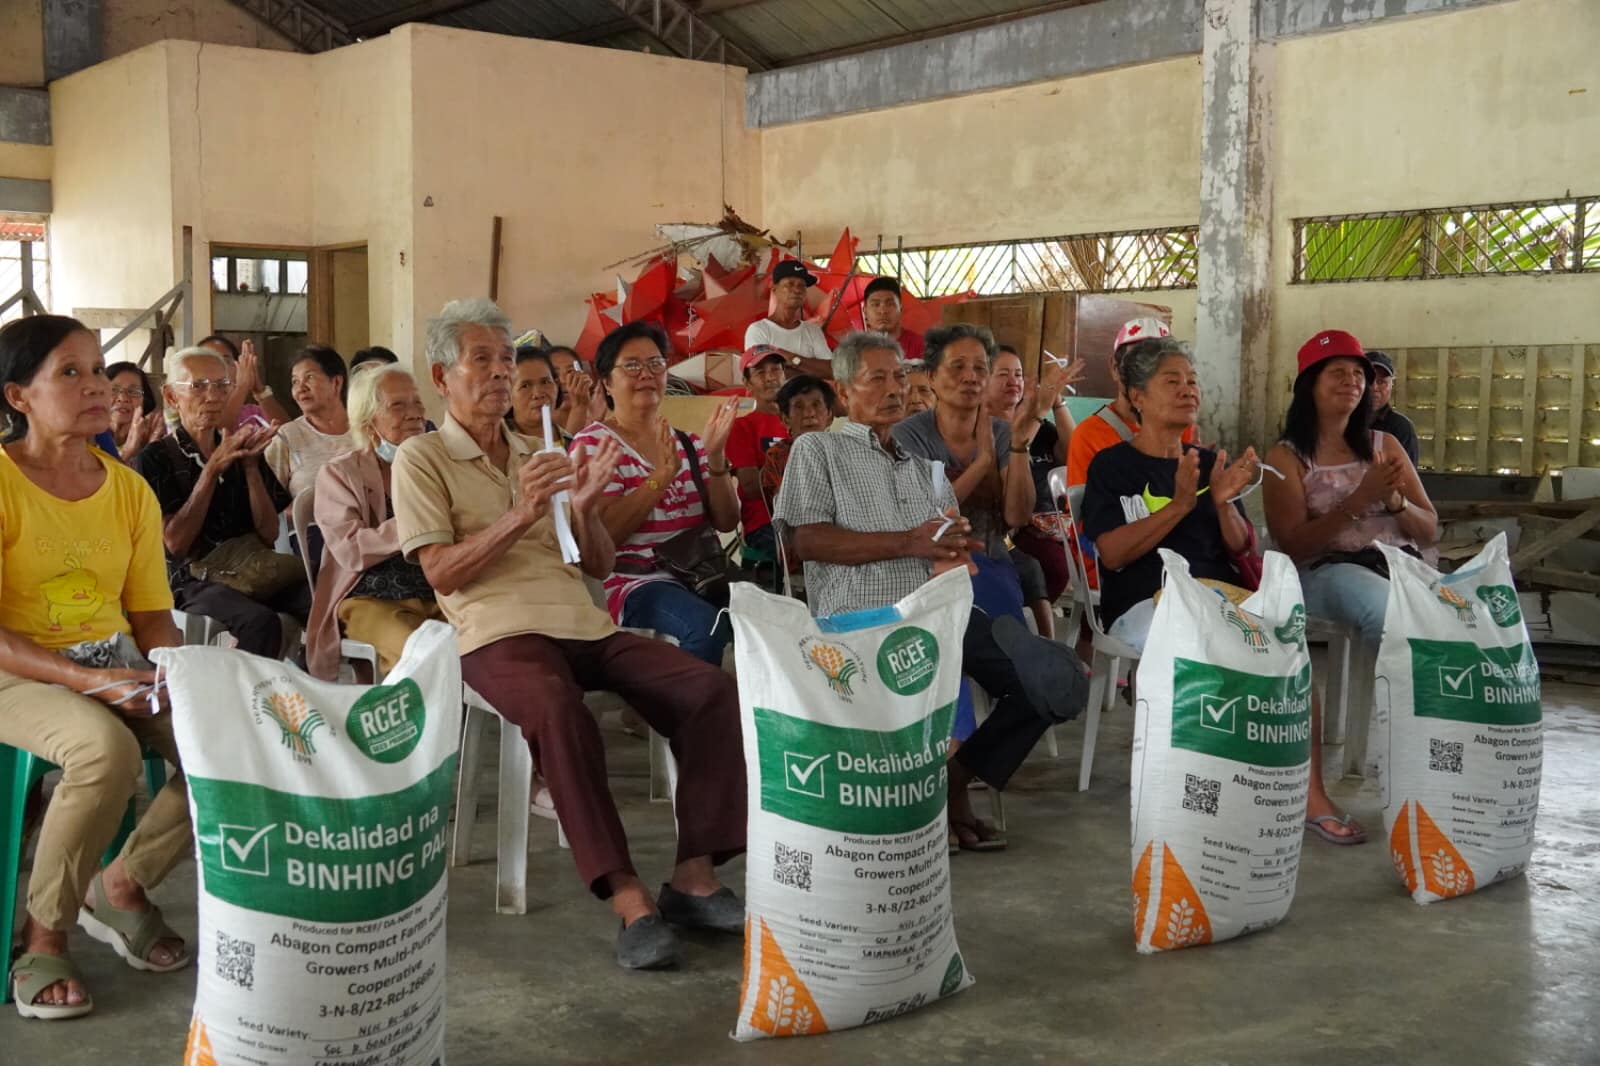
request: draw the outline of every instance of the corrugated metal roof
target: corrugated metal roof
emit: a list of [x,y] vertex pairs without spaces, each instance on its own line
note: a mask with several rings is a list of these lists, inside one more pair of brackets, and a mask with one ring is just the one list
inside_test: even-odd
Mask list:
[[[829,55],[898,43],[962,29],[986,21],[1022,16],[1044,10],[1095,2],[1099,0],[686,0],[700,17],[733,45],[751,55],[755,65],[790,65]],[[488,32],[661,52],[671,51],[645,27],[628,18],[612,0],[308,0],[360,36],[375,36],[407,21],[421,21]]]

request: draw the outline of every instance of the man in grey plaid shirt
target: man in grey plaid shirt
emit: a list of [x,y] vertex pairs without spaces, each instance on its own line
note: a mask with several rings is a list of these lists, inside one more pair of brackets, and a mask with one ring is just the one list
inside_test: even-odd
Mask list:
[[[884,333],[856,332],[843,339],[832,355],[834,378],[847,405],[848,421],[835,431],[806,434],[793,445],[773,516],[804,563],[807,594],[813,615],[828,616],[895,604],[937,573],[968,564],[973,543],[948,482],[935,483],[932,463],[902,451],[889,432],[904,415],[907,374],[898,344]],[[1050,725],[1076,717],[1087,700],[1087,671],[1069,648],[1033,635],[1009,617],[993,620],[974,608],[964,637],[962,668],[995,699],[993,712],[958,750],[951,763],[949,802],[953,840],[971,850],[996,850],[1005,840],[973,814],[965,787],[974,776],[1000,789]]]

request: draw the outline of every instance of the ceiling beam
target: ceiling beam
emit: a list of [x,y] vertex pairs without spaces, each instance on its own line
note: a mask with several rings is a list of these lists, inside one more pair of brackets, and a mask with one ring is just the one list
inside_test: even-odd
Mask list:
[[637,30],[638,26],[631,18],[620,18],[585,27],[551,37],[550,40],[563,43],[586,44]]
[[635,24],[653,37],[672,54],[688,59],[745,66],[749,70],[764,70],[771,66],[770,60],[738,45],[713,28],[682,0],[611,0],[612,4]]
[[353,43],[357,37],[342,23],[305,0],[230,0],[234,5],[247,11],[257,19],[289,40],[302,51],[316,53]]
[[697,14],[704,16],[732,10],[764,2],[764,0],[693,0],[689,4]]
[[483,4],[489,0],[417,0],[394,11],[353,23],[350,28],[357,36],[364,37],[376,36],[410,22],[422,22],[435,18],[457,13]]
[[802,55],[777,61],[775,65],[781,67],[795,66],[916,42],[996,25],[1095,3],[1100,0],[1055,0],[1011,12],[968,19],[927,28],[878,38],[852,45]]

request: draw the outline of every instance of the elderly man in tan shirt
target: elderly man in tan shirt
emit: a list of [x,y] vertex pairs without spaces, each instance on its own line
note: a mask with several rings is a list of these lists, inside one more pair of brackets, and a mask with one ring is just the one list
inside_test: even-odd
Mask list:
[[[488,300],[457,300],[427,324],[426,352],[433,380],[449,411],[440,430],[404,441],[393,462],[392,491],[402,553],[420,563],[447,618],[458,628],[464,679],[527,738],[571,844],[580,876],[598,897],[608,898],[623,924],[616,946],[617,963],[627,968],[662,968],[677,961],[677,941],[667,923],[743,933],[743,904],[717,880],[713,869],[745,848],[746,794],[736,689],[730,676],[670,645],[620,632],[589,596],[583,576],[604,577],[611,569],[615,547],[600,517],[599,503],[620,454],[614,443],[577,462],[505,427],[515,362],[507,317]],[[669,740],[680,769],[676,798],[679,844],[672,877],[654,898],[635,872],[607,780],[603,739],[582,695],[596,689],[615,691]],[[551,512],[553,496],[569,491],[571,528],[581,553],[582,566],[564,564]]]

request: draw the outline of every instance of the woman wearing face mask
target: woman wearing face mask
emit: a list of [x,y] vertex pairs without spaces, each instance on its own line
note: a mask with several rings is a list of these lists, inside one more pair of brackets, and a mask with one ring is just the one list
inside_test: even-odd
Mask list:
[[412,376],[396,365],[367,369],[353,377],[349,398],[350,444],[353,450],[323,465],[317,477],[313,512],[325,542],[306,633],[308,670],[327,681],[338,677],[340,624],[346,637],[372,644],[377,651],[380,671],[386,674],[398,659],[411,632],[425,620],[444,618],[420,566],[402,558],[390,495],[391,464],[399,444],[424,432],[424,406]]
[[528,347],[518,350],[512,390],[512,406],[505,419],[513,430],[524,435],[544,439],[542,408],[550,406],[552,414],[552,425],[563,448],[571,446],[573,435],[563,427],[561,410],[566,398],[558,379],[551,355],[540,349]]

